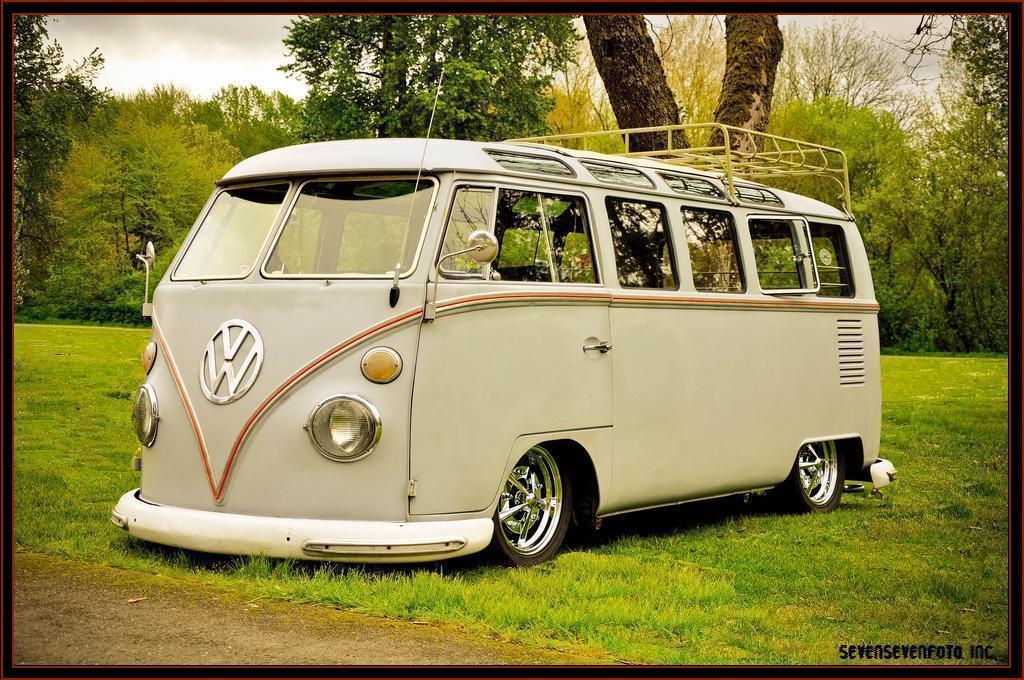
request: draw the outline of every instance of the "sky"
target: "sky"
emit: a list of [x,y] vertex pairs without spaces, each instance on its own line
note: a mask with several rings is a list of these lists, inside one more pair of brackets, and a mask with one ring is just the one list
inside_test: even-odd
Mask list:
[[[97,84],[119,93],[130,93],[159,84],[174,83],[205,99],[226,84],[256,85],[265,90],[279,90],[295,98],[302,98],[308,90],[302,81],[278,70],[287,60],[282,42],[293,15],[253,15],[239,16],[217,15],[63,15],[48,25],[49,34],[61,44],[68,60],[78,60],[97,47],[106,60]],[[859,15],[868,30],[891,42],[897,43],[911,38],[921,15]],[[803,26],[818,26],[829,18],[821,15],[781,15],[780,23],[794,21]],[[925,75],[936,75],[939,67],[933,64]]]

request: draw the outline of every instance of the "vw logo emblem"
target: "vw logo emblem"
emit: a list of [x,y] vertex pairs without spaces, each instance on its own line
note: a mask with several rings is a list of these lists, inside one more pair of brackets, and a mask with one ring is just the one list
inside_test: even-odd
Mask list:
[[217,330],[208,343],[201,362],[200,371],[200,385],[206,398],[217,404],[227,404],[240,398],[250,389],[257,377],[262,365],[264,348],[262,340],[255,327],[243,320],[235,319],[224,322]]

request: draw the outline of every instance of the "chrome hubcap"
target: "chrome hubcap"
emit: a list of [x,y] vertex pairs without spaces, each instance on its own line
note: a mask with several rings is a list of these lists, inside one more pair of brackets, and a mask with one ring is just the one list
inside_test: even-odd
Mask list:
[[520,459],[507,478],[499,502],[498,519],[503,538],[514,552],[527,556],[540,552],[549,544],[556,530],[562,509],[562,483],[556,462],[548,451],[540,447],[533,447]]
[[802,488],[809,501],[814,505],[819,506],[826,505],[832,498],[835,492],[838,478],[838,457],[834,442],[819,442],[810,444],[805,444],[798,453],[798,471]]

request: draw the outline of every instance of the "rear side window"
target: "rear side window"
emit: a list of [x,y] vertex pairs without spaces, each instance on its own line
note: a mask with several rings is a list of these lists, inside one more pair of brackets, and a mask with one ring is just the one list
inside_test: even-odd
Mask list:
[[821,289],[818,295],[825,297],[853,297],[854,293],[847,249],[843,229],[838,225],[811,222],[810,227],[814,254],[816,258],[821,282]]
[[783,218],[754,218],[748,223],[760,285],[763,291],[774,293],[794,293],[817,292],[818,284],[814,260],[809,251],[810,245],[809,233],[805,221]]
[[699,291],[714,292],[740,293],[744,291],[744,283],[739,263],[735,225],[731,215],[727,212],[683,207],[681,211],[692,270],[695,289]]
[[198,279],[241,278],[250,272],[276,218],[288,190],[289,184],[268,185],[225,189],[218,194],[173,274],[175,279]]
[[613,240],[619,284],[624,287],[641,288],[678,289],[676,268],[666,228],[666,209],[660,204],[613,198],[607,198],[606,203]]

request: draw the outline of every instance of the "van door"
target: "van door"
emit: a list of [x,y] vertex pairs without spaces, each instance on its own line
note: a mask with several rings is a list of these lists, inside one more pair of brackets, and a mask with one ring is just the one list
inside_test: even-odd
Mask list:
[[[612,360],[602,343],[609,341],[609,295],[600,284],[585,196],[567,190],[461,185],[455,188],[441,254],[442,276],[437,285],[435,321],[425,321],[421,332],[413,398],[410,452],[410,479],[416,483],[410,501],[410,515],[447,514],[486,510],[495,499],[514,455],[513,444],[520,435],[610,426],[612,421]],[[478,228],[493,231],[500,245],[495,262],[482,266],[465,256],[448,256],[464,248],[467,235]]]

